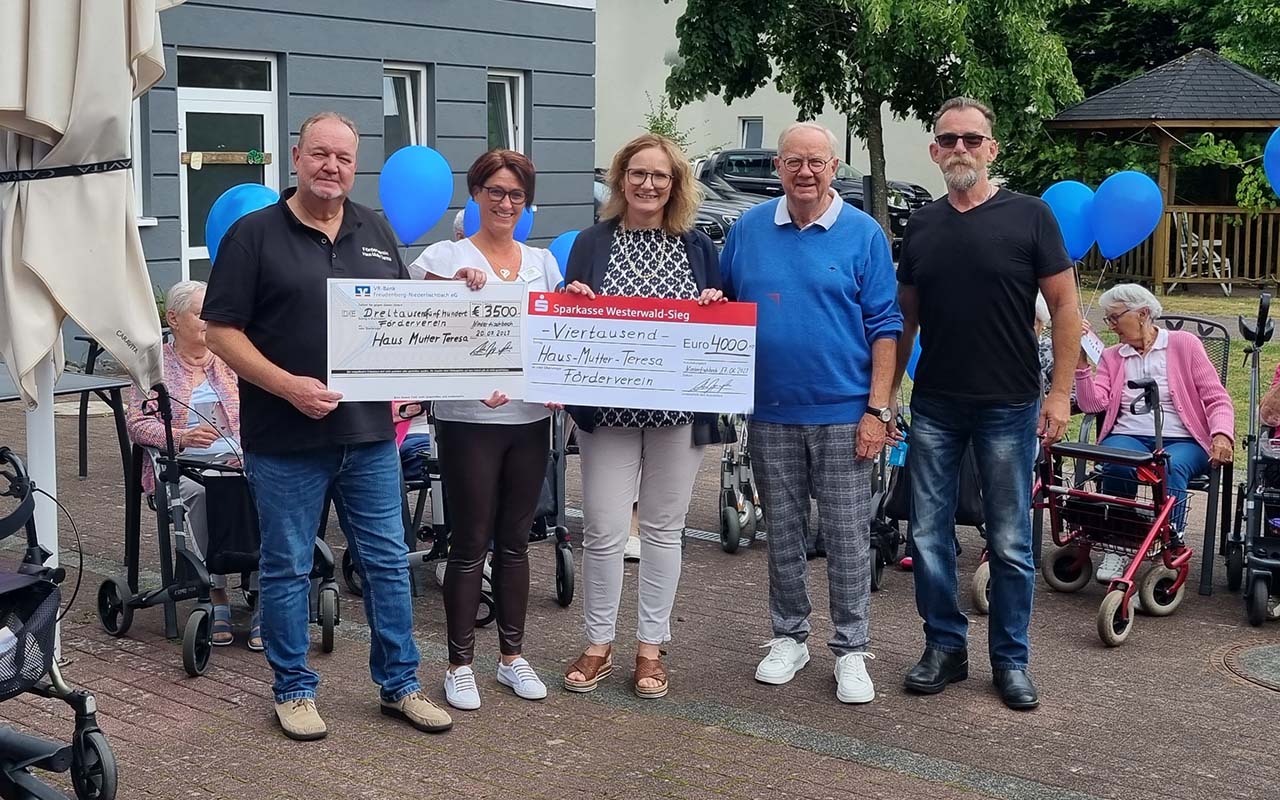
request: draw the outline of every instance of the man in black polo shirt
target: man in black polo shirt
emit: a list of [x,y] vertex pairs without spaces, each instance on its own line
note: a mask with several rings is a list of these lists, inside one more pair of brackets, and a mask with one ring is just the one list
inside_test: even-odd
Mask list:
[[408,279],[389,226],[372,210],[346,199],[355,177],[358,136],[352,121],[328,111],[304,121],[292,153],[298,188],[286,190],[278,204],[244,216],[225,235],[213,267],[202,316],[208,323],[208,346],[239,374],[245,471],[254,493],[261,531],[260,572],[263,638],[274,675],[275,711],[287,737],[304,740],[322,738],[328,731],[314,704],[319,676],[307,666],[310,580],[313,546],[326,494],[332,492],[348,542],[362,570],[365,606],[372,633],[370,666],[373,679],[380,687],[382,713],[401,718],[423,731],[444,731],[452,725],[449,715],[424,696],[417,675],[420,654],[412,637],[412,612],[401,505],[401,476],[388,403],[340,403],[341,395],[326,388],[326,278]]
[[[912,480],[911,523],[917,608],[924,622],[926,650],[904,681],[907,690],[933,694],[968,676],[967,619],[958,607],[954,519],[961,460],[969,444],[973,446],[980,473],[991,578],[989,648],[994,682],[1005,705],[1019,710],[1038,706],[1038,693],[1027,670],[1030,657],[1028,635],[1035,578],[1029,505],[1038,434],[1046,445],[1062,437],[1069,418],[1069,394],[1082,330],[1073,267],[1051,210],[1040,199],[1001,189],[989,182],[988,166],[998,153],[991,110],[978,101],[959,97],[944,104],[935,119],[931,157],[942,168],[948,195],[914,213],[905,232],[898,277],[904,331],[899,343],[895,387],[900,385],[918,326],[923,340],[911,401],[911,434],[907,460]],[[1051,312],[1055,361],[1051,389],[1040,408],[1041,382],[1034,324],[1037,289],[1043,293]]]

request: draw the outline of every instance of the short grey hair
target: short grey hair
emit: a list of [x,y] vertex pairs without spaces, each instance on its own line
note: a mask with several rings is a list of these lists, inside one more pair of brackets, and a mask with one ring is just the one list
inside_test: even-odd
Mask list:
[[465,209],[458,211],[453,220],[452,228],[453,238],[456,241],[465,238],[465,225],[464,223]]
[[180,314],[190,308],[197,294],[205,292],[207,286],[206,282],[195,280],[185,280],[177,283],[170,287],[165,296],[165,311]]
[[1163,311],[1163,307],[1154,294],[1144,287],[1135,283],[1124,283],[1115,285],[1103,293],[1099,300],[1099,307],[1104,309],[1113,306],[1120,305],[1129,310],[1137,311],[1146,309],[1151,320],[1159,319]]
[[933,118],[933,130],[936,132],[942,117],[947,113],[954,110],[974,109],[980,111],[987,121],[990,129],[994,134],[996,121],[994,113],[988,105],[972,97],[958,96],[945,101],[935,114]]
[[1051,320],[1051,314],[1047,302],[1042,293],[1037,292],[1035,303],[1035,321],[1043,327],[1050,325]]
[[307,134],[314,125],[325,120],[335,120],[346,126],[359,141],[359,132],[355,122],[347,116],[336,111],[321,111],[310,116],[302,123],[299,129],[298,144],[301,145],[305,140]]
[[792,134],[800,130],[813,130],[825,134],[831,149],[832,156],[836,157],[839,153],[839,140],[831,130],[825,126],[813,121],[803,121],[789,124],[780,134],[777,141],[777,151],[780,156],[787,138]]

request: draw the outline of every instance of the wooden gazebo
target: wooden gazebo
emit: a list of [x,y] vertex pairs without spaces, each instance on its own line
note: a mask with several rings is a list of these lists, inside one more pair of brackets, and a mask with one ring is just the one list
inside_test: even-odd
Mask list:
[[1176,198],[1176,175],[1172,160],[1173,150],[1183,138],[1206,131],[1268,131],[1280,126],[1280,86],[1210,51],[1199,49],[1067,108],[1045,124],[1050,128],[1086,132],[1129,130],[1145,131],[1158,144],[1159,162],[1157,181],[1165,199],[1166,211],[1155,233],[1146,243],[1119,261],[1118,271],[1128,277],[1148,279],[1159,292],[1180,284],[1219,284],[1228,294],[1233,283],[1275,283],[1280,275],[1280,210],[1252,214],[1233,205],[1212,206],[1180,205]]

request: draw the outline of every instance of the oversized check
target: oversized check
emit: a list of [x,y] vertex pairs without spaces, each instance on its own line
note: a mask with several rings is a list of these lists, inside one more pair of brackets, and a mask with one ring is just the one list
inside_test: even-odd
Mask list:
[[727,303],[699,306],[696,301],[609,297],[598,297],[594,302],[569,294],[532,292],[528,299],[524,352],[527,400],[582,405],[686,411],[748,413],[753,408],[756,306],[750,303]]
[[417,280],[380,281],[332,279],[328,280],[328,387],[343,394],[343,401],[486,399],[496,390],[519,399],[524,387],[521,348],[526,285],[522,282],[510,284],[496,281],[474,291],[461,282]]

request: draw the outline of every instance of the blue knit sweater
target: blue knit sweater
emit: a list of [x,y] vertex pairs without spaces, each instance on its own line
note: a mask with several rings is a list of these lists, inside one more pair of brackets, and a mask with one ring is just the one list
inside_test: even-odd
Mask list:
[[816,223],[801,231],[793,224],[777,225],[774,220],[781,197],[750,209],[732,226],[721,254],[721,273],[725,294],[732,300],[757,303],[756,393],[754,418],[766,422],[802,425],[856,423],[864,415],[869,393],[871,373],[870,343],[882,338],[897,339],[902,330],[902,317],[896,302],[896,279],[889,245],[881,228],[870,216],[837,199],[843,207],[829,231]]

